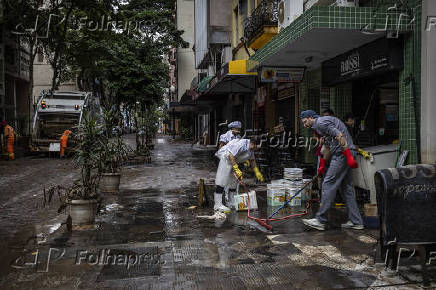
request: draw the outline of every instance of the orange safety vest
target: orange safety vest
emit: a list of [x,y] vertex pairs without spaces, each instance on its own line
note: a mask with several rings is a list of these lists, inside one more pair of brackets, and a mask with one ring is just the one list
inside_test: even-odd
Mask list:
[[14,130],[10,125],[6,125],[4,128],[4,133],[5,139],[6,137],[9,141],[10,139],[14,140],[15,134]]
[[10,160],[11,160],[15,159],[14,150],[15,131],[14,130],[10,125],[6,125],[4,128],[4,136],[6,140],[7,146],[7,152]]
[[62,135],[60,139],[60,155],[63,156],[64,156],[65,152],[65,150],[67,147],[68,140],[69,136],[72,132],[69,130],[65,130]]
[[67,144],[69,136],[72,132],[69,130],[65,130],[63,133],[62,137],[61,135],[60,143],[61,147],[67,147]]

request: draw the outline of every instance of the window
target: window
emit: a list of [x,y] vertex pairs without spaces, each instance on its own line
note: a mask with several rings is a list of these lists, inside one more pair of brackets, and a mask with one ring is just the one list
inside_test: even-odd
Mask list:
[[256,7],[256,5],[255,0],[250,0],[250,15],[251,15]]
[[234,40],[234,46],[238,46],[237,45],[239,42],[239,22],[238,13],[239,9],[240,8],[236,7],[233,12],[234,29],[233,42]]
[[240,0],[239,2],[240,14],[242,24],[243,26],[248,15],[248,0]]

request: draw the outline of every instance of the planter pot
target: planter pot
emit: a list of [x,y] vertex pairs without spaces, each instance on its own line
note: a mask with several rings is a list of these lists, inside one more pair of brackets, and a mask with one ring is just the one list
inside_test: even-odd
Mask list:
[[71,217],[73,226],[82,225],[87,225],[94,224],[95,220],[95,217],[97,209],[97,203],[98,203],[97,199],[91,199],[89,200],[71,200],[67,201],[68,211]]
[[99,185],[100,191],[106,193],[115,193],[119,191],[119,189],[121,174],[119,173],[102,173]]

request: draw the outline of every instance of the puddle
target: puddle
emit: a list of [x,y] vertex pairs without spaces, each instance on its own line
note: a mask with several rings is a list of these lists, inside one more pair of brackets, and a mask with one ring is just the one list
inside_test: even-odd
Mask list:
[[57,223],[57,224],[50,226],[49,230],[49,234],[52,234],[53,233],[61,227],[61,223]]
[[106,205],[105,210],[108,211],[119,210],[124,208],[124,207],[118,204],[115,203],[113,204]]

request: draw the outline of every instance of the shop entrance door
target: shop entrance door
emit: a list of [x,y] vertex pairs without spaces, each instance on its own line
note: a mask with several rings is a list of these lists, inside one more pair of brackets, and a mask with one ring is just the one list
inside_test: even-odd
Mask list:
[[394,141],[399,139],[399,114],[398,93],[397,84],[394,84],[394,88],[387,86],[381,86],[378,90],[378,107],[377,105],[378,113],[376,118],[377,138],[377,144],[382,145],[392,144]]
[[356,119],[355,125],[356,137],[355,143],[361,147],[392,144],[394,141],[399,139],[399,93],[398,72],[386,75],[379,76],[376,78],[367,78],[354,81],[353,86],[352,112]]

